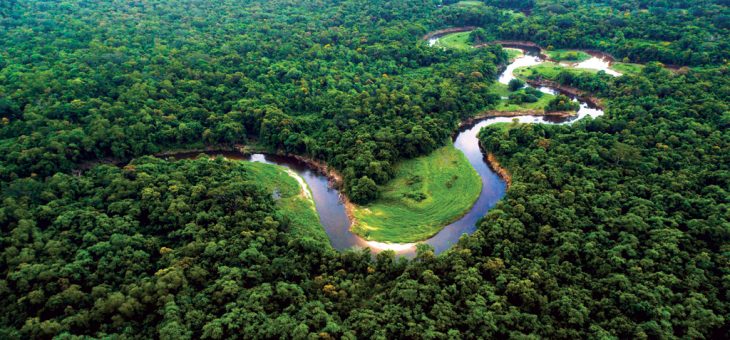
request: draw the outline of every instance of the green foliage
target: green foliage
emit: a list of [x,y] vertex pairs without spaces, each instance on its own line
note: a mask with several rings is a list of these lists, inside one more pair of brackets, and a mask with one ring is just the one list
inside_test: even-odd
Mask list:
[[[486,27],[495,26],[504,21],[510,14],[506,11],[501,10],[490,6],[478,5],[471,2],[465,3],[461,3],[451,6],[444,6],[436,10],[436,23],[442,27],[455,26],[477,26]],[[420,2],[417,2],[420,6],[433,8],[436,9],[435,4],[430,4],[426,5]],[[448,0],[443,2],[446,4],[453,3],[456,1]]]
[[480,1],[472,0],[463,0],[457,2],[456,5],[463,6],[484,6],[484,3]]
[[477,28],[469,33],[469,41],[473,44],[479,44],[488,42],[490,40],[490,36],[485,29],[481,28]]
[[456,33],[453,33],[440,37],[436,45],[436,46],[441,47],[448,49],[465,50],[469,50],[473,49],[472,33],[468,32],[460,32]]
[[557,50],[551,50],[546,52],[549,58],[556,61],[581,62],[589,59],[592,57],[587,53],[582,51],[572,50],[564,50],[561,49]]
[[355,203],[366,203],[375,200],[378,196],[378,188],[375,182],[371,179],[366,176],[361,177],[363,178],[358,179],[355,185],[353,185],[349,195],[350,199]]
[[578,111],[580,107],[579,103],[564,95],[559,95],[554,98],[548,102],[547,106],[545,107],[545,111],[549,112],[564,111]]
[[[508,86],[500,83],[496,83],[491,86],[493,91],[505,99],[500,101],[494,110],[510,112],[521,111],[542,111],[549,101],[556,96],[543,93],[533,88],[526,88],[515,92],[511,92],[508,90]],[[524,101],[528,95],[538,99],[534,102]]]
[[[16,327],[22,337],[47,337],[65,332],[72,334],[115,334],[146,337],[160,336],[176,338],[200,334],[206,322],[197,317],[204,315],[224,315],[228,302],[250,298],[273,282],[287,277],[293,279],[302,275],[284,265],[283,259],[297,262],[300,269],[308,268],[306,262],[294,260],[303,246],[324,254],[334,254],[326,244],[303,235],[290,235],[290,211],[281,215],[271,192],[257,186],[262,178],[275,180],[267,185],[281,188],[280,201],[290,199],[293,193],[299,194],[299,185],[278,167],[260,164],[246,164],[222,159],[168,162],[146,156],[122,168],[107,166],[96,167],[79,176],[57,174],[45,180],[20,179],[4,185],[2,215],[3,235],[2,325]],[[278,293],[277,301],[289,305],[302,299]],[[247,304],[250,313],[255,313],[256,305]],[[312,216],[313,211],[299,210]]]
[[514,73],[517,77],[525,79],[545,79],[556,80],[561,73],[569,73],[573,75],[577,75],[587,73],[594,74],[600,71],[589,69],[568,67],[552,62],[546,62],[538,65],[517,68]]
[[612,63],[611,68],[623,74],[639,74],[643,68],[644,66],[641,64],[627,63],[619,62],[616,62]]
[[[365,175],[381,185],[393,176],[393,165],[400,160],[426,154],[441,146],[459,120],[497,102],[487,89],[506,56],[495,46],[467,54],[430,48],[417,42],[435,18],[437,9],[414,0],[387,5],[383,2],[327,2],[290,5],[271,1],[205,2],[186,0],[157,0],[141,9],[135,3],[87,2],[48,3],[35,0],[11,8],[14,13],[1,21],[0,38],[4,45],[0,73],[0,164],[0,179],[7,180],[34,175],[46,177],[58,171],[68,172],[89,161],[104,159],[120,162],[166,149],[239,144],[255,140],[272,149],[304,155],[326,162],[344,174],[347,192]],[[483,23],[498,21],[499,13],[486,12]],[[363,18],[383,18],[370,25],[361,25]],[[140,21],[148,28],[139,31]]]
[[[516,16],[494,28],[502,39],[525,40],[534,42],[546,47],[551,46],[564,49],[577,48],[597,49],[611,54],[620,59],[626,58],[632,62],[658,61],[669,64],[692,65],[719,64],[730,58],[730,52],[727,48],[730,37],[727,23],[721,23],[730,13],[730,8],[721,1],[626,1],[622,0],[597,2],[588,0],[573,1],[543,1],[532,7],[529,16]],[[577,53],[574,62],[586,57]]]
[[[509,103],[518,105],[526,103],[537,103],[545,94],[534,88],[528,87],[523,90],[517,91],[510,94],[509,99]],[[548,105],[553,101],[551,100]],[[509,82],[512,83],[512,81]]]
[[513,92],[518,90],[525,86],[525,82],[520,79],[516,78],[509,80],[508,87],[509,91],[511,91]]
[[438,149],[429,155],[406,161],[398,165],[395,178],[382,186],[380,198],[369,204],[355,207],[354,211],[355,223],[351,229],[367,239],[384,242],[397,242],[406,243],[427,239],[448,224],[458,219],[469,210],[479,196],[481,189],[481,180],[464,155],[452,145]]
[[506,51],[508,56],[508,60],[512,61],[521,56],[524,55],[523,51],[519,49],[508,48],[504,48],[504,51]]
[[[388,338],[728,338],[728,266],[730,162],[730,85],[727,1],[484,0],[485,6],[438,6],[436,1],[197,1],[191,0],[91,1],[0,0],[0,338]],[[396,164],[437,151],[454,132],[459,121],[483,109],[513,110],[543,106],[554,97],[546,94],[535,103],[508,104],[508,86],[492,81],[508,55],[496,47],[465,51],[430,48],[420,38],[430,30],[463,25],[483,26],[491,38],[530,40],[545,46],[600,49],[626,62],[655,61],[704,67],[672,73],[651,62],[638,72],[617,78],[598,73],[557,70],[552,79],[606,98],[607,115],[564,127],[506,123],[482,130],[481,147],[493,153],[514,177],[507,194],[479,225],[479,229],[439,256],[422,244],[411,262],[386,251],[373,256],[368,251],[335,252],[315,236],[310,202],[296,199],[294,181],[279,170],[217,159],[173,162],[143,156],[169,148],[259,142],[267,147],[326,161],[345,175],[345,193],[369,199],[379,196],[376,189],[404,179],[396,200],[420,205],[434,198],[426,188],[443,191],[437,198],[466,200],[460,185],[472,168],[448,174],[452,166],[442,166],[434,177],[397,176]],[[138,158],[126,167],[93,164]],[[420,221],[425,214],[412,214],[400,222]]]
[[277,207],[290,223],[290,232],[293,237],[309,237],[317,240],[325,244],[329,243],[327,236],[319,222],[319,217],[314,204],[309,187],[300,179],[304,184],[304,188],[294,176],[299,176],[292,172],[288,172],[282,167],[268,164],[253,162],[241,162],[247,174],[247,179],[259,185],[274,197]]
[[[692,335],[709,338],[725,332],[727,316],[724,278],[728,269],[721,250],[728,248],[727,216],[723,215],[728,207],[726,188],[730,187],[728,120],[722,114],[729,109],[726,95],[730,85],[727,68],[677,75],[649,65],[641,76],[628,76],[609,79],[610,116],[566,126],[550,126],[522,124],[505,132],[493,133],[491,128],[483,130],[480,137],[483,148],[495,153],[502,164],[512,172],[513,184],[507,195],[484,219],[478,241],[468,243],[488,255],[511,263],[505,268],[494,259],[484,264],[502,280],[509,304],[518,304],[520,311],[542,315],[548,309],[556,323],[548,323],[560,334],[610,334],[615,337]],[[590,311],[613,311],[598,318]],[[692,315],[675,313],[684,310],[694,310]]]

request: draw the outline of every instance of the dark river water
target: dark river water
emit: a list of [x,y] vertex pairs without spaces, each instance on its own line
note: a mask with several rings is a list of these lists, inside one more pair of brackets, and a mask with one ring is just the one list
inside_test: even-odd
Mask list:
[[[506,183],[488,166],[480,149],[477,134],[483,127],[496,123],[518,121],[522,123],[566,124],[590,115],[594,117],[604,114],[600,109],[590,107],[587,103],[582,103],[578,115],[565,119],[527,115],[514,117],[496,117],[483,119],[470,126],[462,128],[452,142],[456,148],[463,152],[482,180],[482,189],[479,197],[470,210],[460,219],[444,228],[433,237],[422,242],[433,246],[437,254],[448,249],[456,243],[462,235],[474,233],[477,223],[506,193]],[[265,154],[245,155],[233,152],[214,153],[234,159],[280,165],[290,169],[303,178],[310,188],[321,223],[329,237],[331,245],[336,249],[343,250],[355,247],[368,247],[374,252],[390,249],[400,255],[411,256],[415,254],[415,243],[402,244],[384,243],[365,240],[350,231],[351,223],[347,216],[338,191],[331,188],[326,177],[296,159]],[[499,81],[506,84],[515,76],[511,73],[518,67],[536,65],[543,62],[537,51],[524,50],[525,54],[512,62],[499,77]],[[554,94],[555,90],[548,88],[540,88],[541,91]]]

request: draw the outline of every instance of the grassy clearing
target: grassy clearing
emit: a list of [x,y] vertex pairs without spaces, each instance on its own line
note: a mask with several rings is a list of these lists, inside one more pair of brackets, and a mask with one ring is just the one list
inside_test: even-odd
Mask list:
[[644,67],[644,65],[631,63],[615,62],[611,64],[611,69],[612,69],[623,74],[640,74]]
[[381,188],[381,197],[373,203],[363,206],[357,206],[354,211],[356,223],[351,230],[369,240],[398,243],[407,243],[425,240],[435,234],[445,226],[463,216],[478,198],[481,190],[481,180],[462,152],[449,145],[435,151],[429,155],[405,161],[398,165],[396,177]]
[[456,3],[456,5],[461,6],[482,6],[486,5],[482,2],[480,1],[476,1],[467,0]]
[[521,17],[525,17],[525,14],[522,12],[517,11],[513,10],[504,10],[501,12],[512,17],[513,19]]
[[592,57],[587,53],[582,51],[576,50],[556,49],[558,50],[551,50],[546,52],[549,58],[556,61],[562,61],[575,63],[584,61],[589,59]]
[[[576,68],[563,66],[559,64],[551,62],[547,62],[533,66],[517,68],[514,72],[515,75],[520,78],[525,79],[533,75],[538,75],[544,78],[553,80],[557,79],[558,74],[562,71],[566,71],[574,73],[595,73],[599,72],[598,70],[585,68]],[[610,68],[622,74],[639,74],[644,67],[644,65],[631,63],[613,62]]]
[[548,79],[555,80],[561,71],[566,71],[576,73],[597,73],[599,70],[591,69],[565,67],[556,63],[550,62],[546,62],[541,64],[533,66],[517,68],[513,73],[518,77],[524,79],[534,75],[538,75]]
[[519,49],[509,48],[504,48],[504,49],[507,53],[508,57],[510,61],[511,62],[520,57],[524,55],[523,51]]
[[[498,111],[504,111],[506,112],[528,110],[542,110],[554,96],[546,93],[539,98],[537,102],[531,103],[511,104],[508,99],[502,99],[494,109]],[[507,85],[500,83],[494,83],[490,88],[491,92],[503,97],[508,97],[512,92],[509,91]]]
[[437,46],[449,49],[456,49],[467,50],[472,49],[472,44],[469,39],[470,32],[459,32],[446,35],[441,37],[436,44]]
[[289,174],[285,168],[277,165],[252,162],[242,162],[249,176],[250,181],[264,187],[264,189],[276,197],[277,206],[284,215],[292,221],[291,230],[292,234],[297,237],[310,237],[329,245],[329,241],[327,236],[319,221],[319,216],[311,196],[310,188],[306,186],[309,196],[302,195],[302,188],[299,182]]
[[494,129],[496,129],[502,132],[506,132],[512,128],[513,128],[519,125],[519,123],[515,122],[497,122],[499,123],[494,123],[488,126]]

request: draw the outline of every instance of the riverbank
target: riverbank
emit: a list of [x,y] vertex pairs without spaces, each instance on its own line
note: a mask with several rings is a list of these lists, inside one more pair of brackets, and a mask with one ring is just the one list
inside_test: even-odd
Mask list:
[[[416,242],[422,242],[433,246],[437,253],[444,251],[452,246],[464,234],[473,233],[479,220],[503,197],[512,180],[510,172],[501,166],[497,158],[481,149],[477,136],[482,127],[496,123],[510,123],[514,118],[523,123],[557,123],[569,121],[574,117],[595,116],[603,113],[582,109],[578,113],[570,112],[546,112],[537,108],[528,108],[517,110],[489,110],[481,112],[459,123],[459,134],[454,137],[453,146],[468,159],[467,167],[457,167],[448,162],[437,166],[433,172],[443,175],[443,169],[456,170],[455,174],[433,182],[436,188],[445,187],[449,180],[455,189],[455,183],[465,178],[464,173],[475,170],[481,185],[472,184],[465,187],[479,190],[476,201],[464,194],[467,190],[456,190],[460,195],[436,194],[440,197],[464,199],[465,204],[452,205],[438,204],[432,209],[425,209],[409,216],[385,219],[381,225],[389,229],[396,222],[404,223],[404,227],[390,232],[394,238],[376,238],[385,242],[369,241],[371,235],[356,233],[354,226],[361,222],[362,217],[357,213],[360,208],[350,202],[346,195],[335,189],[342,189],[344,178],[340,173],[325,162],[264,147],[255,143],[211,146],[193,145],[188,149],[172,149],[153,154],[158,157],[193,158],[202,153],[214,154],[220,153],[234,159],[275,164],[291,169],[304,179],[311,190],[320,223],[312,222],[308,227],[323,229],[335,249],[342,250],[358,247],[370,247],[373,252],[392,250],[401,255],[414,255]],[[442,219],[422,230],[414,230],[408,223],[413,222],[420,223],[427,214],[437,212],[436,208],[450,209],[449,219]],[[407,185],[394,185],[391,192],[400,194],[399,198],[419,200],[423,189],[413,190]],[[392,202],[385,202],[383,206],[387,209],[398,209]],[[513,62],[501,73],[507,73]],[[463,208],[472,204],[466,213]],[[586,95],[576,90],[575,94]],[[296,196],[300,199],[306,199],[301,195]],[[383,217],[370,214],[378,218]]]
[[602,99],[594,96],[585,91],[581,90],[577,88],[561,84],[557,82],[551,80],[545,79],[536,79],[538,80],[524,79],[527,83],[534,87],[547,87],[552,88],[564,94],[575,97],[582,101],[583,101],[599,109],[603,110],[603,103]]
[[196,155],[202,153],[225,152],[239,152],[243,154],[248,154],[256,152],[266,152],[267,149],[257,144],[244,145],[242,144],[236,144],[232,145],[226,145],[204,146],[200,147],[194,146],[187,148],[173,148],[151,154],[131,158],[126,160],[113,157],[105,157],[97,159],[84,161],[79,164],[75,173],[79,173],[90,169],[95,166],[103,164],[118,166],[123,166],[137,158],[145,156],[153,156],[159,158],[178,157],[182,155]]
[[[507,188],[511,187],[512,181],[512,177],[510,172],[505,168],[501,166],[495,155],[491,152],[487,152],[486,157],[486,161],[489,167],[506,182]],[[482,147],[480,143],[480,148],[483,151]]]
[[350,222],[350,229],[356,222],[355,211],[356,205],[349,200],[349,197],[340,191],[344,186],[344,179],[341,173],[323,161],[319,161],[311,158],[292,154],[280,154],[284,156],[293,158],[307,165],[311,169],[316,171],[327,178],[330,187],[337,190],[338,192],[340,202],[343,204],[345,212]]
[[188,156],[194,156],[201,153],[232,152],[236,152],[242,155],[250,155],[256,153],[267,154],[282,157],[286,157],[294,159],[328,178],[333,188],[338,189],[342,188],[344,179],[342,175],[335,169],[329,166],[326,162],[313,159],[308,157],[268,148],[259,144],[254,143],[252,144],[242,144],[226,145],[208,146],[200,148],[184,149],[173,149],[153,154],[153,156],[161,158]]
[[246,171],[247,180],[261,186],[268,192],[272,194],[280,211],[290,222],[290,231],[293,236],[298,238],[307,237],[313,238],[328,245],[330,244],[328,236],[320,225],[320,217],[317,211],[310,187],[304,182],[303,178],[290,169],[282,166],[258,162],[240,162]]
[[492,110],[484,111],[466,119],[461,121],[459,125],[459,129],[466,129],[487,118],[500,117],[514,117],[530,115],[531,116],[544,116],[562,118],[567,118],[575,115],[577,112],[569,111],[565,111],[545,112],[544,110],[526,109],[525,110],[513,111],[504,111]]
[[441,37],[442,36],[447,34],[463,32],[471,31],[477,28],[476,26],[463,26],[461,27],[455,27],[449,28],[433,31],[427,34],[422,37],[423,40],[428,40]]

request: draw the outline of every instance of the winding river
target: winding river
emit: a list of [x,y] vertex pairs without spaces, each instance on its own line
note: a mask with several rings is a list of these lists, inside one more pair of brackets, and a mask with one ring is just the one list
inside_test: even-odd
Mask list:
[[[566,118],[547,116],[526,115],[505,117],[491,117],[482,119],[461,128],[453,140],[454,147],[463,152],[482,180],[482,190],[477,200],[470,210],[460,219],[444,228],[434,236],[422,242],[432,246],[437,254],[448,249],[456,243],[463,234],[470,234],[475,231],[477,221],[489,211],[506,193],[507,184],[498,174],[489,167],[480,149],[477,134],[483,127],[496,123],[517,121],[527,123],[565,124],[587,116],[593,117],[602,115],[603,111],[585,102],[580,102],[580,109],[576,115]],[[400,255],[411,256],[415,255],[415,243],[397,244],[368,241],[350,231],[351,224],[338,191],[332,188],[327,177],[304,163],[293,158],[263,154],[246,155],[235,152],[221,152],[216,154],[221,154],[230,159],[234,159],[280,165],[290,169],[304,180],[310,188],[321,223],[330,239],[331,244],[335,249],[344,250],[355,247],[368,247],[374,252],[390,249]],[[536,65],[544,62],[538,49],[529,49],[521,48],[525,54],[513,61],[499,77],[499,81],[506,84],[514,77],[513,71],[518,67]],[[553,89],[542,86],[541,91],[553,94],[558,92]]]

